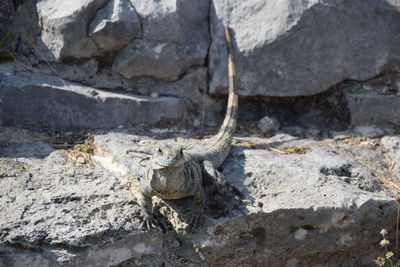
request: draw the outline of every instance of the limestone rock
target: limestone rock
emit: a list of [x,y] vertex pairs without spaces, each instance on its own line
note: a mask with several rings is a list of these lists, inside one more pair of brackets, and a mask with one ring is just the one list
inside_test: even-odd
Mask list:
[[389,68],[389,63],[400,62],[400,52],[397,48],[400,40],[400,3],[391,0],[373,1],[375,0],[303,1],[278,0],[268,1],[261,0],[231,1],[215,0],[210,14],[211,22],[212,42],[210,53],[211,91],[215,92],[227,86],[226,63],[226,51],[222,23],[228,24],[232,29],[234,44],[234,58],[238,74],[237,79],[241,94],[246,95],[290,96],[303,96],[319,93],[346,79],[366,80]]
[[55,0],[41,0],[36,3],[39,19],[42,29],[41,34],[42,50],[47,59],[53,61],[59,61],[63,58],[69,57],[80,58],[87,58],[97,54],[97,48],[95,44],[87,35],[87,31],[90,20],[94,17],[98,9],[105,4],[108,0],[73,0],[69,1]]
[[127,126],[142,123],[154,124],[164,119],[177,120],[182,118],[185,108],[184,100],[172,97],[164,97],[156,98],[140,96],[129,94],[114,93],[101,90],[86,86],[61,80],[58,77],[29,73],[10,76],[2,82],[0,89],[0,98],[2,102],[0,108],[0,115],[3,125],[23,127],[33,129],[41,129],[43,122],[55,130],[68,130],[82,128],[90,129],[109,128],[114,128],[120,125]]
[[189,51],[187,51],[182,47],[173,43],[156,41],[134,40],[114,58],[114,62],[112,66],[112,70],[121,74],[126,78],[130,78],[140,76],[151,76],[159,79],[172,80],[176,80],[189,67],[196,62],[195,58],[193,63]]
[[[203,231],[191,237],[198,248],[204,264],[227,264],[226,259],[251,265],[264,264],[278,265],[283,262],[298,261],[300,265],[308,266],[319,263],[329,263],[334,257],[332,264],[346,264],[352,266],[362,266],[364,260],[378,251],[373,251],[363,254],[358,251],[368,251],[372,239],[379,243],[379,231],[389,221],[394,223],[396,204],[391,198],[386,187],[369,169],[340,149],[313,140],[297,140],[293,137],[282,135],[267,139],[245,138],[240,142],[253,144],[253,148],[238,145],[234,146],[227,160],[222,166],[223,172],[231,184],[244,195],[245,205],[227,216],[212,220],[208,215]],[[151,153],[159,143],[177,143],[174,139],[156,140],[124,133],[110,133],[95,137],[95,142],[115,165],[109,166],[111,172],[116,172],[122,169],[140,180],[144,172],[144,168],[140,162],[146,159],[146,154]],[[278,145],[286,147],[307,147],[306,153],[283,154],[261,148]],[[184,146],[191,147],[200,141],[186,140]],[[173,224],[174,219],[167,216]],[[364,155],[372,154],[368,150]],[[348,259],[349,253],[354,258]],[[259,150],[255,144],[261,145]],[[287,254],[288,249],[293,252]],[[342,254],[343,249],[347,255]]]
[[268,116],[264,116],[261,120],[260,119],[257,125],[260,130],[265,134],[270,134],[274,132],[275,131],[279,130],[280,126],[280,122],[275,119]]
[[144,76],[151,76],[160,79],[171,80],[175,80],[192,66],[198,66],[204,64],[209,43],[208,22],[208,13],[209,1],[202,0],[198,1],[166,0],[158,1],[154,0],[148,1],[142,1],[130,0],[141,19],[143,30],[143,40],[135,40],[118,54],[114,60],[112,69],[125,77]]
[[128,0],[109,0],[105,6],[98,10],[96,15],[89,25],[89,35],[96,43],[100,48],[106,51],[116,50],[129,43],[134,38],[140,38],[142,34],[141,31],[141,25],[140,20],[134,8]]
[[5,33],[5,26],[11,21],[13,17],[15,12],[14,7],[13,1],[11,0],[4,0],[0,2],[0,38],[3,38]]
[[[211,265],[244,265],[255,266],[291,264],[296,261],[299,266],[313,266],[319,264],[338,266],[369,266],[371,259],[384,252],[377,246],[370,245],[380,241],[380,229],[387,228],[390,239],[394,237],[397,205],[391,196],[393,192],[371,172],[370,165],[359,163],[360,157],[354,157],[348,151],[361,151],[358,155],[368,157],[372,154],[362,146],[336,140],[337,147],[326,141],[317,141],[296,138],[287,134],[281,134],[268,138],[238,138],[228,158],[222,167],[224,174],[232,185],[240,192],[243,202],[229,213],[215,218],[206,213],[205,220],[198,232],[184,237],[177,227],[182,219],[162,201],[156,205],[156,218],[164,224],[163,234],[160,230],[149,232],[140,229],[140,216],[137,202],[139,181],[144,172],[144,165],[149,153],[160,143],[182,143],[187,147],[201,145],[202,141],[190,139],[161,139],[119,132],[111,132],[94,136],[94,144],[97,148],[95,158],[101,165],[97,167],[70,165],[64,151],[58,151],[45,141],[28,140],[25,130],[12,135],[14,141],[0,146],[0,199],[4,204],[0,212],[0,264],[14,266],[100,265],[105,266],[123,264],[154,266],[162,265],[181,266],[191,264],[200,266]],[[277,153],[284,147],[304,147],[303,153]],[[185,206],[190,199],[180,201],[179,205]],[[373,152],[383,154],[379,149]]]
[[[129,259],[160,251],[162,242],[158,235],[143,235],[140,229],[140,221],[137,215],[139,211],[128,190],[120,188],[120,182],[106,171],[97,168],[77,167],[70,165],[63,151],[55,151],[50,145],[39,142],[29,142],[21,144],[14,144],[4,147],[0,147],[0,192],[0,198],[2,205],[0,223],[0,248],[2,252],[0,258],[0,266],[52,266],[71,265],[89,265],[94,263],[104,266],[114,265]],[[100,235],[104,242],[98,242]],[[16,250],[16,245],[22,249]]]

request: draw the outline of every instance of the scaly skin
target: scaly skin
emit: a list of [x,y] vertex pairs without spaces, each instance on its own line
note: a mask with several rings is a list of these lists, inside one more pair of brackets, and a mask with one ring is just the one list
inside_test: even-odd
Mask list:
[[233,194],[227,185],[225,177],[217,169],[223,162],[229,153],[234,132],[236,127],[238,107],[238,98],[234,89],[235,69],[232,58],[231,48],[231,39],[229,29],[225,25],[225,34],[227,41],[229,54],[228,58],[229,92],[227,110],[226,115],[217,135],[210,139],[209,143],[200,150],[187,151],[183,151],[181,146],[166,145],[158,148],[149,161],[146,170],[145,178],[141,184],[141,191],[140,204],[145,215],[143,223],[148,229],[153,228],[152,201],[152,196],[157,196],[162,199],[179,199],[187,197],[194,197],[193,210],[193,217],[188,226],[189,230],[193,230],[198,227],[203,215],[204,197],[203,180],[204,176],[211,177],[217,186],[217,189],[223,194]]

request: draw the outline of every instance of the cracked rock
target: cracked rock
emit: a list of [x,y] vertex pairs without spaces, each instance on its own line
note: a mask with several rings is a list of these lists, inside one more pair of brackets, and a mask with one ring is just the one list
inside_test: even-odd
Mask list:
[[89,25],[89,37],[91,37],[101,49],[108,51],[117,50],[130,42],[135,38],[139,38],[142,36],[140,20],[134,8],[128,0],[109,0],[105,6],[98,10],[96,15]]
[[93,94],[93,88],[76,83],[65,81],[53,76],[41,75],[27,72],[22,74],[15,75],[5,80],[0,88],[0,98],[2,102],[0,114],[4,126],[17,126],[32,129],[40,129],[44,123],[54,130],[115,128],[121,125],[126,126],[143,123],[154,124],[164,119],[173,120],[178,120],[184,117],[185,103],[181,98],[163,97],[155,98],[136,95],[109,92],[98,89]]
[[90,21],[95,15],[98,9],[105,4],[108,0],[72,0],[68,1],[58,0],[39,0],[36,5],[41,27],[40,46],[43,54],[48,61],[59,61],[64,58],[68,57],[81,58],[87,58],[97,54],[97,48],[94,42],[87,35],[87,29]]
[[211,93],[227,87],[226,62],[226,50],[222,23],[228,24],[232,28],[235,65],[236,65],[238,87],[242,95],[297,96],[311,95],[322,92],[342,81],[348,79],[363,80],[371,78],[390,68],[390,64],[400,61],[400,51],[397,46],[400,41],[400,6],[399,1],[385,0],[380,1],[368,0],[309,1],[255,0],[237,0],[233,1],[215,0],[211,9],[211,22],[212,44],[210,50]]

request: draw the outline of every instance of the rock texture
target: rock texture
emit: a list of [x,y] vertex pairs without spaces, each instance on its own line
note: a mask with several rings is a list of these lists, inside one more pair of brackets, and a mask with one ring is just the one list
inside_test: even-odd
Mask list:
[[164,119],[173,120],[183,119],[185,108],[183,100],[171,97],[162,97],[156,98],[139,96],[126,93],[114,93],[96,89],[78,84],[64,81],[56,77],[29,73],[24,74],[13,75],[2,81],[0,89],[0,115],[3,125],[11,125],[34,129],[41,129],[44,125],[54,130],[111,128],[143,123],[154,124]]
[[211,91],[217,91],[226,86],[226,50],[223,37],[222,22],[231,26],[234,35],[235,59],[237,68],[240,93],[245,95],[293,96],[317,94],[346,79],[364,80],[376,76],[394,62],[399,62],[400,54],[397,48],[400,37],[400,3],[390,0],[376,1],[372,0],[304,1],[275,0],[271,1],[231,1],[215,0],[211,14],[212,43],[210,53]]
[[121,74],[125,77],[130,78],[136,76],[151,76],[160,79],[171,80],[175,80],[192,66],[198,66],[204,64],[209,44],[208,17],[209,1],[202,0],[198,1],[184,1],[180,0],[164,1],[142,1],[130,0],[141,18],[143,30],[143,40],[138,40],[133,42],[119,53],[115,58],[113,63],[112,70]]
[[[225,175],[241,196],[242,202],[226,214],[221,214],[216,205],[209,205],[202,229],[191,235],[183,235],[182,228],[186,223],[185,214],[179,214],[190,203],[190,199],[172,203],[156,202],[156,217],[161,224],[161,229],[149,233],[140,229],[140,217],[137,201],[140,180],[143,174],[146,157],[160,143],[183,143],[187,148],[203,143],[199,140],[177,138],[183,133],[169,133],[170,140],[153,128],[154,139],[141,134],[129,134],[124,131],[108,133],[94,136],[95,153],[92,157],[97,167],[91,161],[80,165],[75,149],[54,150],[55,140],[74,136],[50,136],[9,128],[0,128],[0,199],[3,204],[0,214],[0,264],[8,266],[61,266],[88,265],[165,266],[256,265],[312,266],[319,263],[328,266],[370,266],[372,259],[384,253],[377,245],[381,228],[386,228],[393,238],[397,205],[391,195],[396,192],[388,181],[381,177],[379,168],[367,161],[371,159],[383,166],[386,160],[378,138],[346,137],[316,141],[281,133],[270,138],[235,138],[235,144],[229,157],[222,167]],[[391,172],[392,182],[398,182],[399,172]]]
[[107,266],[114,265],[129,259],[160,251],[162,242],[160,235],[146,235],[139,230],[138,207],[132,199],[128,190],[121,188],[118,180],[104,170],[71,165],[63,151],[55,151],[49,144],[37,141],[22,143],[15,143],[5,147],[0,147],[0,178],[1,224],[0,265],[5,266],[37,266],[98,265]]
[[41,40],[43,53],[47,60],[54,61],[58,61],[65,57],[86,58],[96,55],[97,50],[95,43],[87,36],[87,27],[90,21],[95,15],[97,10],[105,4],[108,0],[101,0],[97,1],[91,0],[75,0],[69,1],[55,0],[42,0],[37,2],[37,10],[42,30],[41,33]]
[[[232,264],[238,265],[245,264],[283,265],[292,263],[296,266],[309,266],[317,263],[352,266],[368,266],[373,258],[379,251],[371,247],[371,241],[378,240],[380,228],[394,226],[396,204],[391,198],[387,186],[376,175],[372,167],[356,159],[373,153],[381,155],[381,151],[375,151],[372,138],[371,143],[359,144],[349,142],[363,139],[351,139],[336,144],[328,140],[321,142],[309,140],[299,140],[287,135],[278,135],[268,139],[244,138],[238,139],[226,163],[222,166],[223,172],[230,182],[242,193],[245,204],[224,217],[212,218],[209,213],[206,222],[206,227],[191,237],[202,259],[201,264],[228,264],[232,259]],[[95,143],[103,152],[102,156],[95,159],[112,172],[121,175],[132,173],[138,180],[143,174],[143,167],[138,167],[148,153],[155,149],[157,144],[165,142],[174,143],[176,139],[158,141],[124,133],[112,133],[95,137]],[[175,227],[181,226],[175,216],[167,213],[167,217]],[[186,140],[185,146],[190,147],[194,145],[193,141]],[[373,157],[376,161],[382,157]],[[113,165],[108,164],[112,159]]]
[[15,12],[14,7],[13,1],[11,0],[5,0],[0,3],[0,39],[6,33],[5,30],[7,25],[9,24],[13,17]]
[[98,10],[96,15],[89,24],[89,37],[91,37],[101,49],[108,51],[117,50],[130,42],[134,38],[140,38],[142,34],[140,20],[134,8],[128,0],[110,0],[105,6]]
[[191,62],[190,57],[190,52],[175,44],[157,41],[136,40],[131,43],[115,57],[112,67],[112,70],[123,75],[124,77],[129,78],[141,76],[151,76],[160,79],[171,80],[175,80],[179,78],[187,68],[197,62]]

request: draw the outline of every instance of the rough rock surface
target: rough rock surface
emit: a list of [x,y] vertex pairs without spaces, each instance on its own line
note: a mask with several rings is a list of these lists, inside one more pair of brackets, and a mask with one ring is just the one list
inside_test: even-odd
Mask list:
[[2,204],[0,224],[1,243],[0,248],[0,266],[42,266],[89,265],[95,263],[102,266],[108,266],[117,264],[133,257],[140,257],[151,252],[156,253],[161,249],[161,237],[156,234],[150,236],[139,231],[138,207],[132,199],[129,191],[120,187],[120,182],[106,171],[96,168],[87,167],[83,165],[75,166],[68,162],[66,155],[63,151],[56,151],[47,143],[39,141],[12,143],[7,146],[0,147],[0,200]]
[[259,121],[257,125],[260,130],[264,133],[266,134],[270,134],[274,132],[275,131],[279,130],[280,126],[280,123],[274,118],[268,117],[270,116],[265,116]]
[[[372,152],[374,160],[384,163],[385,159],[379,147],[380,138],[346,137],[316,141],[281,133],[270,138],[237,137],[231,153],[222,168],[229,181],[242,195],[242,203],[225,215],[211,214],[213,207],[209,208],[204,224],[200,230],[192,235],[184,235],[181,231],[186,222],[170,206],[158,200],[156,217],[162,224],[163,231],[147,232],[139,229],[140,217],[137,203],[138,183],[144,169],[143,162],[156,145],[165,142],[179,142],[190,148],[204,141],[182,138],[182,132],[160,133],[161,129],[152,129],[153,138],[140,134],[130,134],[125,131],[94,135],[95,154],[91,157],[98,165],[77,163],[72,150],[54,150],[54,137],[11,128],[0,128],[0,198],[4,208],[0,210],[0,263],[10,266],[118,265],[174,266],[247,265],[271,265],[308,266],[318,264],[329,266],[370,266],[372,259],[383,252],[378,247],[380,229],[385,228],[394,233],[396,205],[391,196],[395,192],[371,164],[366,164]],[[186,206],[189,199],[176,203],[176,207]],[[172,139],[159,140],[171,135]]]
[[89,35],[102,50],[109,51],[116,50],[129,43],[132,39],[141,37],[142,33],[140,20],[129,0],[110,0],[105,6],[98,10],[96,15],[89,24]]
[[65,57],[84,58],[94,56],[97,52],[97,48],[94,42],[87,35],[87,31],[90,21],[95,15],[97,10],[105,4],[108,0],[73,0],[69,1],[55,0],[41,0],[36,3],[41,29],[41,38],[43,54],[48,61],[58,61]]
[[244,95],[295,96],[311,95],[321,92],[346,79],[365,80],[377,75],[394,62],[400,62],[400,53],[397,48],[400,38],[400,5],[398,1],[387,0],[377,1],[373,0],[307,1],[274,0],[270,1],[259,0],[255,1],[233,1],[215,0],[211,14],[212,43],[210,53],[211,91],[216,91],[226,87],[226,51],[222,26],[222,22],[229,24],[233,31],[236,63],[240,93]]
[[11,0],[4,0],[0,2],[0,39],[5,33],[6,25],[9,24],[13,17],[15,12],[14,7],[13,1]]
[[[294,266],[304,266],[319,263],[352,266],[370,265],[372,258],[380,252],[371,246],[379,237],[378,233],[381,227],[392,228],[394,224],[396,203],[389,197],[396,190],[390,189],[381,181],[372,167],[357,159],[369,156],[384,161],[383,157],[373,157],[383,153],[376,150],[373,143],[359,144],[351,143],[353,138],[338,143],[328,140],[321,142],[310,140],[298,140],[290,135],[280,134],[269,139],[253,138],[238,138],[229,158],[223,166],[223,172],[229,180],[243,195],[245,205],[234,210],[229,216],[216,218],[207,217],[205,228],[192,238],[205,264],[227,264],[226,259],[232,259],[234,264],[288,264],[295,261]],[[159,143],[183,142],[188,148],[196,144],[191,140],[181,139],[155,140],[136,135],[130,135],[122,132],[96,136],[95,142],[103,154],[95,158],[102,166],[119,175],[133,174],[139,180],[143,174],[143,168],[140,164]],[[166,214],[168,218],[176,228],[180,226],[175,216]]]
[[209,1],[202,0],[198,1],[184,1],[180,0],[164,1],[142,1],[130,0],[140,17],[142,22],[143,32],[143,39],[135,41],[120,52],[115,58],[112,67],[113,71],[117,72],[128,78],[136,76],[151,76],[159,79],[174,80],[186,71],[189,67],[203,65],[206,57],[209,44],[208,17]]
[[34,129],[41,129],[44,124],[54,130],[89,129],[113,128],[117,127],[143,123],[154,124],[164,119],[177,120],[184,118],[185,104],[182,100],[171,97],[160,97],[156,98],[140,96],[127,93],[115,93],[84,86],[80,84],[64,81],[56,77],[29,73],[23,73],[16,75],[11,75],[2,81],[0,89],[0,115],[3,125],[11,125]]
[[[131,43],[116,56],[113,63],[112,68],[113,71],[121,74],[126,78],[130,78],[140,76],[151,76],[159,79],[170,80],[175,80],[179,78],[187,68],[196,63],[196,59],[192,61],[190,58],[190,52],[176,44],[157,41],[140,40],[136,40]],[[202,63],[198,61],[197,63]]]

